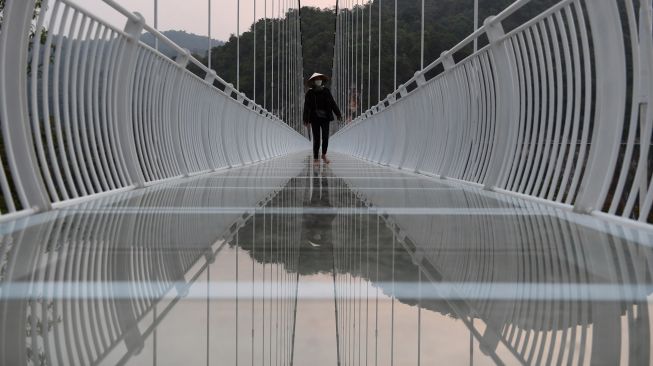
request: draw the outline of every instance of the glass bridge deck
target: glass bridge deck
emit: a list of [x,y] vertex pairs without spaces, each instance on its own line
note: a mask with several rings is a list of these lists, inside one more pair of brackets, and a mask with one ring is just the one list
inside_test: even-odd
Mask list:
[[628,227],[447,180],[419,176],[336,155],[330,167],[314,166],[303,154],[113,195],[0,226],[0,356],[3,364],[63,365],[118,364],[149,365],[322,365],[651,364],[653,233],[642,228]]

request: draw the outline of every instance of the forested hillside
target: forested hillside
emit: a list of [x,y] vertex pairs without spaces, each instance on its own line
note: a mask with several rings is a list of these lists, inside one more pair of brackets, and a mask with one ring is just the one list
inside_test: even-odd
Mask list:
[[[466,37],[473,29],[473,0],[425,0],[425,64],[433,61],[444,51],[450,48]],[[377,82],[381,82],[381,94],[382,98],[393,90],[394,1],[386,0],[375,0],[363,8],[359,6],[355,12],[360,18],[362,10],[364,15],[365,29],[364,45],[368,51],[367,35],[369,10],[372,10],[371,85],[371,96],[372,104],[376,103]],[[335,9],[321,9],[310,7],[302,7],[301,14],[305,79],[311,72],[320,72],[330,74],[332,70],[335,17]],[[420,14],[421,0],[398,0],[398,46],[397,59],[399,84],[411,77],[420,65]],[[260,20],[257,24],[257,62],[256,99],[257,103],[263,104],[263,77],[264,65],[268,66],[268,91],[270,88],[272,38],[277,36],[276,31],[279,21],[275,21],[275,35],[271,33],[272,21],[267,21],[268,47],[267,60],[263,60],[264,21]],[[233,35],[224,45],[213,49],[213,65],[219,75],[235,85],[236,65],[236,39]],[[240,89],[249,96],[253,97],[253,26],[248,31],[243,33],[240,40],[241,55],[240,82]],[[531,18],[557,1],[553,0],[533,0],[532,2],[506,21],[504,25],[506,29],[511,29],[514,25]],[[480,0],[480,22],[489,15],[496,14],[513,2],[512,0]],[[378,70],[378,12],[380,2],[382,7],[382,21],[381,80],[377,80]],[[363,69],[366,76],[368,72],[366,62]],[[270,100],[270,93],[268,92],[268,104]]]
[[[189,50],[193,53],[200,54],[205,54],[207,49],[208,41],[208,37],[183,31],[169,30],[161,33],[178,45]],[[159,51],[164,54],[170,57],[176,57],[177,52],[162,42],[159,42]],[[149,33],[144,33],[141,38],[142,42],[153,47],[155,44],[155,39],[153,35]],[[222,41],[213,39],[213,46],[219,46],[223,44]]]

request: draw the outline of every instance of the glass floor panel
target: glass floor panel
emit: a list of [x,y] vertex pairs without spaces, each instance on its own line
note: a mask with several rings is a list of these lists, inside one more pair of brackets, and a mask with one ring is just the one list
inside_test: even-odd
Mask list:
[[136,191],[121,193],[0,225],[0,365],[114,365],[388,365],[653,364],[651,332],[653,328],[653,233],[645,228],[630,227],[441,179],[423,177],[334,154],[331,166],[315,166],[305,155],[295,155],[261,164],[172,181]]

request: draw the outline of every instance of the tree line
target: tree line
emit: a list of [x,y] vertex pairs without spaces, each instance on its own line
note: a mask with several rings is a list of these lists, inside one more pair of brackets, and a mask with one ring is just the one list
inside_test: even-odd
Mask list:
[[[364,76],[363,105],[367,107],[367,92],[369,88],[371,104],[377,104],[377,90],[380,83],[381,99],[394,90],[394,2],[389,0],[374,0],[365,5],[342,11],[341,16],[358,17],[358,33],[352,44],[358,47],[360,57],[361,45],[364,49],[362,72]],[[256,103],[269,106],[271,102],[272,42],[278,46],[278,27],[280,20],[263,20],[259,20],[240,36],[240,90],[251,98],[256,87]],[[425,0],[425,66],[437,59],[441,53],[453,47],[473,31],[474,17],[473,0]],[[313,72],[332,74],[336,12],[334,8],[301,7],[301,22],[304,81]],[[398,0],[397,27],[397,85],[411,78],[420,67],[421,59],[420,45],[421,15],[421,0]],[[212,66],[222,78],[236,85],[236,36],[232,35],[223,45],[212,49]],[[504,22],[504,28],[510,30],[554,4],[558,0],[534,0]],[[479,17],[481,25],[484,18],[498,13],[510,4],[513,0],[479,0]],[[381,69],[379,74],[378,46],[379,26],[379,7],[381,7]],[[473,50],[470,45],[455,56],[462,59]],[[264,35],[267,29],[267,58],[264,60]],[[256,64],[254,64],[254,27],[256,27]],[[264,85],[263,73],[267,66],[267,84]],[[267,101],[263,100],[263,89],[267,87]],[[361,40],[361,16],[364,23],[363,36]],[[206,63],[208,57],[195,55]],[[367,81],[368,72],[372,78],[368,88]],[[482,36],[480,47],[488,42]],[[368,53],[371,53],[371,61],[368,68]],[[254,85],[254,68],[258,77]],[[371,45],[367,39],[371,31]],[[370,28],[369,21],[370,10],[372,16]],[[270,32],[274,22],[275,33]]]

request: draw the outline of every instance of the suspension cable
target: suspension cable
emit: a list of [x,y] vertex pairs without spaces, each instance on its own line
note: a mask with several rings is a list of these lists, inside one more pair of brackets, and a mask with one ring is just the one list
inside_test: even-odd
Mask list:
[[276,89],[277,99],[277,114],[279,118],[282,118],[281,112],[282,110],[280,95],[281,89],[283,83],[281,71],[281,63],[282,59],[281,46],[281,0],[278,0],[277,13],[278,24],[277,27],[277,74],[278,84]]
[[285,102],[287,107],[287,111],[286,115],[288,119],[288,123],[292,126],[290,97],[291,95],[291,77],[292,73],[291,64],[291,44],[292,40],[291,29],[291,24],[292,18],[290,0],[286,0],[288,4],[288,8],[286,14],[286,36],[287,40],[286,45],[286,52],[287,56],[286,61],[286,72],[287,76],[286,85]]
[[297,97],[298,93],[297,84],[297,78],[296,78],[298,69],[297,68],[297,27],[297,13],[295,9],[293,9],[292,14],[292,36],[291,51],[292,55],[291,60],[292,75],[291,82],[291,92],[292,118],[296,127],[295,129],[299,131],[301,129],[301,125],[298,123],[296,111],[297,111]]
[[424,70],[424,31],[425,13],[424,15],[425,9],[425,1],[421,0],[421,24],[420,45],[420,70]]
[[290,116],[290,92],[290,60],[290,5],[289,0],[283,0],[286,4],[285,21],[285,37],[286,41],[285,46],[286,51],[285,68],[286,78],[285,89],[285,93],[284,97],[285,99],[286,111],[285,115],[288,120],[289,125],[291,123]]
[[378,0],[379,4],[378,19],[378,68],[377,83],[378,87],[377,94],[377,102],[381,102],[381,63],[382,29],[382,0]]
[[347,83],[347,43],[346,34],[347,16],[345,11],[347,4],[347,0],[343,0],[343,6],[341,10],[341,16],[340,35],[341,43],[340,60],[341,88],[341,100],[340,102],[343,107],[344,117],[346,120],[347,116],[347,107],[345,103]]
[[289,31],[289,78],[288,82],[289,88],[288,96],[289,114],[289,119],[294,129],[300,127],[296,125],[295,114],[295,107],[294,103],[295,93],[295,83],[294,76],[295,78],[294,45],[295,40],[294,23],[295,22],[294,7],[292,1],[293,0],[289,0],[289,16],[290,18],[288,27]]
[[280,80],[279,87],[279,110],[280,118],[285,122],[285,104],[284,95],[286,79],[285,70],[285,61],[286,57],[285,52],[285,17],[284,19],[285,11],[285,0],[280,0],[279,5],[279,14],[280,12],[279,21],[279,70],[278,68]]
[[349,1],[349,10],[348,15],[350,21],[348,25],[348,39],[349,45],[348,54],[349,60],[348,65],[349,63],[348,81],[347,85],[348,91],[348,99],[347,101],[350,120],[353,120],[353,112],[350,107],[353,95],[352,84],[353,79],[354,81],[354,72],[355,68],[354,61],[354,43],[353,45],[354,37],[354,15],[353,0]]
[[359,70],[358,65],[359,61],[358,46],[358,40],[359,22],[360,24],[358,13],[360,13],[359,4],[360,0],[356,0],[356,4],[353,6],[354,24],[355,28],[353,33],[354,53],[354,65],[355,89],[355,93],[352,97],[356,97],[355,104],[355,109],[353,117],[355,118],[358,112],[358,95],[360,91],[358,83],[359,81],[358,74]]
[[212,56],[211,52],[212,46],[212,30],[211,26],[212,14],[212,1],[208,0],[208,48],[207,61],[207,65],[209,69],[212,69]]
[[[340,44],[339,40],[340,34],[339,22],[340,20],[339,5],[339,0],[336,0],[335,10],[334,33],[334,45],[333,54],[331,76],[332,74],[332,84],[331,86],[333,90],[334,96],[338,104],[340,103],[340,90],[339,59],[339,50]],[[340,127],[340,123],[338,123],[338,130]]]
[[278,79],[277,88],[277,106],[279,118],[284,120],[283,111],[284,113],[284,107],[283,94],[285,79],[284,66],[285,56],[284,29],[285,23],[283,18],[284,10],[284,0],[279,0],[277,6],[278,17],[277,38],[277,51],[278,55],[277,70]]
[[367,109],[371,108],[371,67],[372,37],[372,10],[373,0],[368,1],[369,6],[368,15],[368,70],[367,77],[368,75],[367,90]]
[[291,70],[290,66],[291,44],[291,34],[290,30],[291,16],[291,11],[290,4],[289,0],[283,0],[287,3],[286,16],[285,14],[286,22],[285,20],[286,38],[286,50],[285,71],[286,75],[285,92],[284,100],[286,107],[286,111],[285,115],[288,120],[288,122],[292,127],[292,121],[290,117],[290,82]]
[[397,22],[398,18],[397,10],[398,10],[397,4],[397,0],[394,0],[394,63],[393,67],[394,81],[394,85],[393,90],[397,90],[397,30],[398,26]]
[[[158,30],[158,0],[154,0],[154,29]],[[155,48],[158,52],[159,48],[159,42],[158,37],[154,37],[155,43]]]
[[304,72],[304,68],[302,62],[302,7],[301,0],[297,0],[297,19],[295,25],[295,29],[297,40],[295,41],[296,63],[296,77],[295,82],[296,94],[295,102],[297,106],[295,109],[295,115],[297,120],[297,124],[300,130],[301,130],[303,124],[301,120],[302,108],[302,97],[303,95],[302,84]]
[[237,0],[237,62],[236,66],[237,70],[236,81],[236,88],[239,92],[240,90],[240,0]]
[[262,105],[267,111],[267,0],[264,0],[264,43],[263,70],[264,74],[263,89],[263,101]]
[[289,119],[296,130],[300,127],[297,123],[295,116],[295,99],[296,95],[295,86],[295,75],[296,70],[295,66],[295,42],[296,38],[295,29],[295,11],[293,1],[289,0],[289,17],[290,17],[288,29],[289,29],[289,73],[288,71],[289,77],[288,84],[289,88],[288,97],[289,115]]
[[349,24],[349,15],[348,6],[349,0],[345,0],[345,5],[343,15],[342,25],[343,29],[343,43],[342,47],[343,49],[342,58],[343,68],[342,66],[343,78],[343,101],[342,101],[345,112],[346,118],[349,118],[349,109],[347,103],[347,98],[349,86],[349,46],[348,32],[349,30],[348,26]]
[[257,44],[257,30],[256,7],[256,0],[253,0],[253,37],[254,35],[253,44],[253,95],[252,99],[256,104],[256,80],[257,58],[256,60],[257,50],[256,46]]
[[345,0],[341,18],[341,50],[341,68],[343,76],[342,83],[342,104],[344,108],[346,119],[349,120],[349,113],[350,77],[350,70],[351,64],[350,55],[350,40],[349,36],[350,16],[351,12],[349,8],[350,0]]
[[363,109],[363,97],[365,89],[364,84],[364,58],[365,50],[364,37],[365,11],[365,7],[363,1],[365,0],[362,0],[360,4],[360,16],[361,20],[360,35],[361,33],[360,42],[361,53],[360,66],[360,89],[358,95],[358,103],[360,107],[359,115],[362,115]]
[[[474,32],[478,29],[479,25],[479,5],[478,0],[474,0]],[[473,42],[473,46],[474,54],[478,49],[478,39],[479,38],[475,37]]]
[[274,14],[275,4],[275,0],[271,0],[271,61],[270,65],[271,75],[270,94],[271,106],[270,111],[275,114],[274,92],[275,82],[275,75],[274,71],[275,67],[274,62],[275,64],[275,57],[274,59],[275,53],[275,19]]
[[340,94],[341,90],[340,65],[340,4],[339,0],[336,1],[335,14],[336,16],[335,21],[334,46],[333,61],[332,74],[333,80],[332,87],[334,90],[335,96],[337,103],[341,105]]
[[294,90],[293,86],[294,82],[294,64],[293,59],[294,55],[293,51],[294,37],[293,31],[294,17],[294,9],[292,5],[292,0],[288,0],[288,71],[288,88],[287,94],[288,116],[289,122],[293,127],[294,130],[298,127],[295,125],[294,112],[294,105],[293,101],[294,95]]
[[286,102],[288,110],[287,114],[289,122],[292,126],[294,121],[293,120],[291,111],[292,71],[292,64],[291,60],[292,54],[292,39],[293,39],[291,30],[292,20],[292,9],[290,0],[288,0],[287,20],[287,40],[288,38],[287,47],[287,75]]
[[[339,38],[340,40],[339,63],[340,85],[340,105],[342,106],[345,113],[345,119],[346,117],[346,106],[344,102],[345,98],[346,86],[345,56],[345,15],[341,7],[340,12],[340,33]],[[346,8],[346,2],[345,5]]]
[[[340,58],[342,78],[341,99],[341,105],[343,106],[345,114],[345,118],[348,118],[348,109],[346,104],[347,86],[347,44],[347,12],[343,10],[341,17],[341,53]],[[344,8],[346,11],[347,1],[345,0]]]
[[301,84],[303,77],[303,70],[301,62],[301,4],[300,0],[297,0],[297,7],[295,26],[296,35],[295,48],[295,69],[296,67],[295,76],[295,102],[296,106],[295,111],[295,116],[299,131],[302,127],[301,114],[301,103],[302,91]]
[[[346,25],[346,13],[341,10],[340,23],[340,48],[339,61],[340,65],[339,70],[341,82],[340,93],[340,105],[343,106],[343,110],[346,118],[347,109],[345,104],[346,82],[346,37],[345,29]],[[343,8],[346,8],[346,0]]]
[[340,14],[338,36],[339,41],[338,62],[339,88],[339,99],[338,101],[343,108],[343,112],[347,112],[344,108],[343,100],[345,79],[344,72],[344,36],[344,30],[343,26],[344,22],[344,14],[342,9],[344,8],[343,1],[339,1],[339,8],[338,10]]

